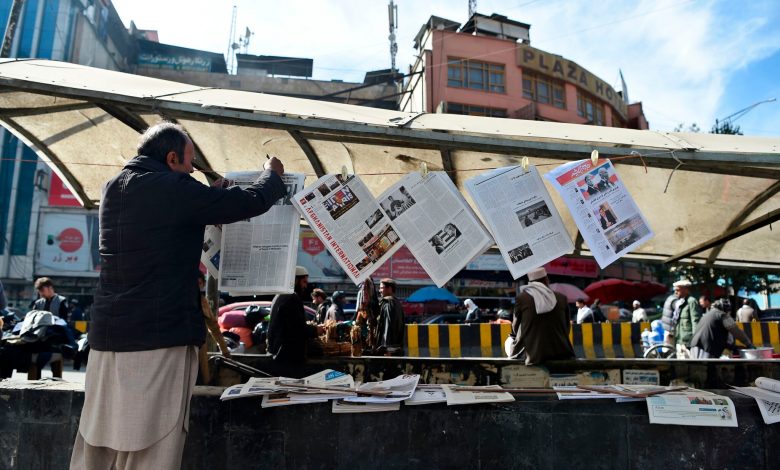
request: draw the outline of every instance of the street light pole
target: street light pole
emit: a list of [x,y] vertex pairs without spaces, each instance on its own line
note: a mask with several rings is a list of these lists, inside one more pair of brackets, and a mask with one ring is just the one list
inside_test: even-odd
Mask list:
[[716,127],[718,126],[720,121],[733,123],[733,122],[742,117],[753,109],[762,104],[776,101],[776,98],[772,98],[760,101],[759,101],[728,116],[719,121],[720,120],[716,119]]

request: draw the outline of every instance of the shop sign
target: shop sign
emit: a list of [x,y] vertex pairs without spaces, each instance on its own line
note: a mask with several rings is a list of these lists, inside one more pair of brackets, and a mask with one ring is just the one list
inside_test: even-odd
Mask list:
[[606,101],[614,108],[623,119],[627,120],[627,107],[621,96],[608,84],[574,62],[557,55],[548,53],[524,44],[517,44],[517,62],[520,67],[533,70],[543,75],[560,79],[571,83],[578,87],[586,90],[593,95]]
[[594,278],[598,277],[599,268],[594,259],[576,258],[560,257],[548,263],[544,266],[548,274]]
[[97,248],[93,243],[97,238],[97,216],[88,214],[43,213],[39,230],[38,247],[35,274],[46,275],[76,275],[81,274],[96,275],[99,268]]
[[62,180],[56,173],[52,173],[50,181],[50,188],[48,198],[48,206],[73,207],[80,207],[81,205],[78,200],[67,187]]

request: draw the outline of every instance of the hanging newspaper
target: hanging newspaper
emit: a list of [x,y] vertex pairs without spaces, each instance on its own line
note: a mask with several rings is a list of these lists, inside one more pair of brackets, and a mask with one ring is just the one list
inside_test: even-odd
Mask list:
[[615,171],[611,161],[602,159],[594,166],[591,160],[582,160],[559,166],[545,176],[554,185],[561,195],[592,254],[602,269],[654,236],[647,222]]
[[221,225],[208,225],[205,230],[201,256],[201,261],[207,269],[210,276],[218,279],[219,275],[220,256],[222,233],[222,229]]
[[527,172],[518,166],[496,169],[466,181],[465,186],[486,222],[513,277],[517,279],[531,270],[573,251],[574,247],[558,212],[552,201],[536,168],[531,166]]
[[355,284],[361,283],[388,260],[392,255],[403,244],[394,227],[384,215],[377,202],[360,178],[352,174],[345,178],[340,175],[325,175],[317,180],[314,184],[294,195],[294,203],[317,235]]
[[[301,218],[291,202],[291,196],[303,187],[304,174],[286,173],[281,177],[287,189],[287,196],[279,200],[265,213],[256,217],[223,226],[219,284],[219,290],[240,294],[261,294],[292,293],[293,287]],[[261,173],[257,172],[236,172],[225,175],[232,185],[246,187],[255,182]]]
[[407,175],[384,192],[378,199],[383,212],[396,228],[402,240],[438,287],[442,286],[451,279],[473,259],[492,245],[493,240],[445,172],[431,172],[425,177],[416,171]]

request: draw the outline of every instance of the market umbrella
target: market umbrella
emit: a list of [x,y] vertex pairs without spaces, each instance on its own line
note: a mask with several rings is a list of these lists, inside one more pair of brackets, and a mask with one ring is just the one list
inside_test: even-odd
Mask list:
[[446,289],[433,286],[428,286],[419,289],[406,298],[406,301],[412,303],[422,303],[436,301],[441,301],[453,304],[459,304],[460,302],[456,296]]
[[574,303],[577,299],[582,298],[587,301],[589,301],[589,296],[582,290],[576,286],[566,283],[553,283],[548,286],[554,291],[562,294],[567,297],[567,302]]
[[602,304],[605,304],[620,300],[634,300],[640,292],[637,283],[620,279],[606,279],[592,283],[583,290],[591,298],[600,300]]

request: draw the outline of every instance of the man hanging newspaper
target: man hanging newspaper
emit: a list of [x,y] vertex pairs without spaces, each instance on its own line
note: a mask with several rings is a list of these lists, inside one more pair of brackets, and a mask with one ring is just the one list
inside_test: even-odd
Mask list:
[[354,175],[326,175],[318,179],[313,185],[294,195],[294,203],[317,235],[355,284],[361,283],[390,258],[395,251],[403,244],[395,228],[383,214],[379,205],[361,179]]
[[559,166],[544,176],[554,185],[561,195],[592,254],[602,269],[654,236],[647,222],[615,171],[611,161],[600,159],[595,166],[591,160],[581,160]]
[[468,262],[491,246],[493,241],[489,234],[447,175],[443,172],[432,172],[423,177],[418,171],[407,175],[384,192],[378,199],[384,215],[390,220],[414,256],[439,288],[456,275]]
[[552,201],[536,168],[531,166],[527,172],[518,166],[497,169],[466,181],[465,186],[486,222],[513,277],[517,279],[531,270],[572,251],[574,247],[558,212]]
[[[254,218],[223,226],[220,266],[219,290],[240,294],[269,294],[293,292],[300,224],[300,216],[291,202],[291,196],[303,187],[304,174],[286,173],[281,177],[287,188],[287,196],[281,199],[266,213]],[[231,185],[248,186],[259,177],[260,172],[236,172],[225,175]]]

